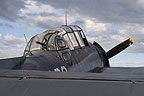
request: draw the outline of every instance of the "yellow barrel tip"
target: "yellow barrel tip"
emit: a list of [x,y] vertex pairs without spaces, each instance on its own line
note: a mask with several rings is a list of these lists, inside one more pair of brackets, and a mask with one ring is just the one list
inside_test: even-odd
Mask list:
[[130,38],[130,40],[133,44],[134,43],[134,39],[132,38]]

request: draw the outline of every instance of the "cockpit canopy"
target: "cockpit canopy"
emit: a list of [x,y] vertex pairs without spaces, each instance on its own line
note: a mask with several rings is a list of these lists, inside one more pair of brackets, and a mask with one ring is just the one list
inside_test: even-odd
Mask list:
[[31,39],[27,45],[25,50],[24,53],[25,55],[28,51],[29,52],[36,50],[42,50],[53,51],[60,50],[61,48],[65,49],[63,48],[70,48],[68,49],[73,50],[77,48],[81,48],[85,46],[88,46],[88,43],[86,38],[82,30],[79,26],[75,25],[69,25],[71,26],[64,25],[63,26],[57,27],[50,30],[48,30],[33,37]]

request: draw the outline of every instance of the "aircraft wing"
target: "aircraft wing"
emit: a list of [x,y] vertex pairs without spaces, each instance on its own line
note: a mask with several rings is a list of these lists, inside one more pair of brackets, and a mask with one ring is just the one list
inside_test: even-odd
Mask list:
[[25,60],[25,57],[23,55],[22,57],[18,57],[5,59],[0,59],[0,69],[12,69],[19,65],[20,64]]
[[102,68],[103,72],[101,73],[70,73],[52,72],[44,71],[24,70],[0,70],[0,95],[3,96],[92,96],[96,95],[101,96],[143,96],[144,92],[143,90],[144,88],[144,68]]

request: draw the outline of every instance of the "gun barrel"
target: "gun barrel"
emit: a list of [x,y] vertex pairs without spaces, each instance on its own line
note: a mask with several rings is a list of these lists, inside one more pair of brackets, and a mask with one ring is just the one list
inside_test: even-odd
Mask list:
[[110,50],[106,53],[108,58],[108,59],[114,56],[122,51],[134,43],[134,39],[133,38],[129,38],[131,39],[128,39],[116,46]]

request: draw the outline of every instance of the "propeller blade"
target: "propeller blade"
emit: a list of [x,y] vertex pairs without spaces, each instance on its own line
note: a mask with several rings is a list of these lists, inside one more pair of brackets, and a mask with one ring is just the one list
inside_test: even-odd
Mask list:
[[134,39],[133,38],[129,38],[131,39],[128,39],[116,46],[110,50],[106,53],[108,58],[108,59],[114,56],[122,51],[134,43]]

